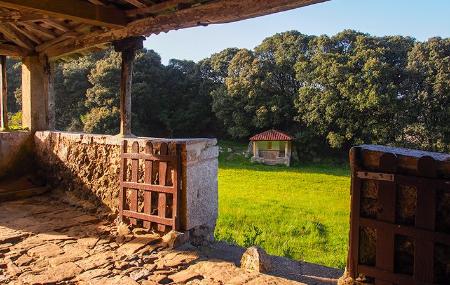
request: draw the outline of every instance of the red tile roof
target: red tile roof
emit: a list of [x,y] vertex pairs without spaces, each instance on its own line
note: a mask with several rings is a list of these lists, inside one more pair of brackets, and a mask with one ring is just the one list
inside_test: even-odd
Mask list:
[[272,129],[261,133],[257,134],[250,138],[251,141],[290,141],[294,139],[293,137],[280,131]]

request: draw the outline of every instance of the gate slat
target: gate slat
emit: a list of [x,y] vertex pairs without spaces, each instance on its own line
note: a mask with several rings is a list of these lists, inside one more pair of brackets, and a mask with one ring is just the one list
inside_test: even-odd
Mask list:
[[[131,193],[130,200],[130,210],[133,211],[137,212],[138,208],[138,189],[136,189],[132,188],[131,190],[130,188]],[[137,183],[138,179],[139,161],[138,159],[132,159],[132,182]],[[132,145],[132,152],[138,154],[139,152],[139,143],[135,141]],[[130,222],[131,224],[135,225],[137,224],[137,220],[131,217]]]
[[[394,271],[395,234],[384,227],[377,229],[376,248],[376,266],[381,269],[392,272]],[[382,210],[378,217],[379,220],[386,222],[395,223],[396,192],[396,186],[395,182],[389,181],[377,181],[378,189],[378,200],[380,205],[382,205]],[[386,153],[380,156],[379,167],[382,171],[394,173],[397,167],[397,159],[394,154]],[[379,280],[377,280],[376,285],[391,285],[391,282]]]
[[[415,227],[433,231],[435,230],[436,196],[436,190],[432,185],[428,185],[420,182],[417,186],[417,202],[415,222]],[[416,239],[414,258],[414,275],[417,280],[424,282],[433,282],[434,244],[431,240]],[[436,177],[436,167],[434,159],[426,156],[419,159],[417,163],[417,170],[420,175],[431,177]]]
[[[125,198],[126,188],[121,185],[120,190],[119,197],[120,201],[119,202],[119,212],[120,218],[122,221],[124,206],[125,208],[125,203],[126,199]],[[127,159],[123,157],[122,156],[121,161],[120,176],[122,181],[126,181],[127,179]],[[123,153],[127,153],[128,144],[126,140],[125,139],[122,143],[121,148],[121,152]]]
[[[152,182],[153,165],[153,161],[151,160],[147,160],[146,158],[144,166],[144,183],[149,184],[153,183]],[[151,213],[151,192],[145,191],[144,194],[144,213],[150,215]],[[148,154],[153,154],[153,147],[152,142],[148,141],[145,146],[145,154],[150,155]],[[151,222],[149,221],[144,220],[143,225],[146,228],[151,228]]]
[[[167,194],[163,193],[159,193],[158,196],[158,215],[161,219],[166,217],[167,195]],[[160,161],[159,163],[159,185],[164,186],[166,186],[167,163],[168,162]],[[168,153],[168,148],[166,143],[161,143],[160,148],[160,155],[167,155]],[[166,231],[166,226],[164,225],[159,224],[158,226],[158,230],[162,232]]]

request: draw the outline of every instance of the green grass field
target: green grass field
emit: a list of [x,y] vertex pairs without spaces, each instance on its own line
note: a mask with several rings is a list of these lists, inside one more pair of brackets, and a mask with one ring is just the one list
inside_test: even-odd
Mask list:
[[[244,246],[259,245],[265,249],[268,253],[325,265],[333,267],[344,268],[346,259],[349,224],[350,186],[349,169],[345,166],[315,164],[295,165],[289,168],[282,166],[267,166],[259,164],[253,164],[242,154],[247,146],[225,142],[219,143],[224,150],[219,157],[219,217],[215,235],[217,239]],[[227,152],[227,148],[232,148],[232,152]]]

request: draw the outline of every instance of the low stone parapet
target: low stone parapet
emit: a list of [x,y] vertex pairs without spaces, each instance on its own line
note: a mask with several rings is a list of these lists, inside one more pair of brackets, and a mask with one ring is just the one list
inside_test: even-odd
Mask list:
[[[44,131],[36,132],[34,137],[36,158],[40,168],[44,169],[48,179],[53,185],[74,193],[81,198],[89,200],[108,208],[113,212],[118,212],[120,184],[120,159],[122,139],[116,136]],[[170,139],[148,138],[133,138],[133,141],[138,141],[142,149],[145,142],[149,140],[153,143],[166,142],[176,142],[182,146],[182,189],[184,201],[180,201],[182,204],[181,223],[183,230],[191,230],[193,235],[200,232],[204,236],[203,229],[207,229],[207,235],[211,235],[217,218],[218,192],[217,185],[218,159],[218,150],[216,139]]]

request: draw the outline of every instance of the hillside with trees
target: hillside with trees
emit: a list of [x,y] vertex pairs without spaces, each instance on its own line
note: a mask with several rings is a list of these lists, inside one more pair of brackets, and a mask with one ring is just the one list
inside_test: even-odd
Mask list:
[[[140,136],[186,137],[213,136],[221,138],[245,139],[257,132],[271,128],[280,129],[295,135],[301,155],[309,157],[318,153],[347,151],[351,145],[366,143],[383,144],[446,152],[450,152],[450,39],[433,38],[421,43],[410,37],[396,36],[376,37],[350,30],[346,30],[334,36],[310,36],[294,31],[277,34],[266,39],[253,50],[228,48],[197,63],[184,60],[171,60],[168,65],[162,65],[160,56],[150,49],[137,53],[133,78],[133,132]],[[119,82],[120,55],[110,50],[57,64],[55,81],[57,129],[63,130],[113,134],[118,133],[119,122]],[[20,111],[20,62],[8,60],[8,81],[9,110],[15,113]]]

